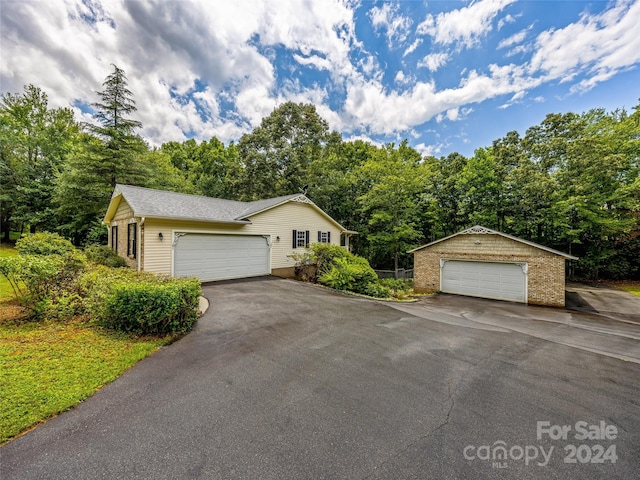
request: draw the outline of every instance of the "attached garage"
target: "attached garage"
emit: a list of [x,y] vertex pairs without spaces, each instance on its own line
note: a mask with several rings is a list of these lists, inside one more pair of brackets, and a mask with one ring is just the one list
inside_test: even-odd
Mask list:
[[197,276],[202,282],[267,275],[271,273],[269,240],[265,236],[255,235],[208,234],[178,232],[174,236],[176,240],[174,250],[173,276],[180,277]]
[[204,282],[267,275],[290,277],[295,275],[296,254],[306,252],[309,244],[315,242],[343,245],[348,251],[350,237],[356,233],[343,227],[302,193],[246,202],[171,192],[126,185],[116,185],[103,222],[108,228],[108,243],[133,269],[177,277],[194,276]]
[[480,226],[476,226],[420,247],[411,251],[414,255],[414,289],[423,292],[440,292],[524,303],[555,306],[564,306],[565,298],[565,260],[577,258],[545,246]]

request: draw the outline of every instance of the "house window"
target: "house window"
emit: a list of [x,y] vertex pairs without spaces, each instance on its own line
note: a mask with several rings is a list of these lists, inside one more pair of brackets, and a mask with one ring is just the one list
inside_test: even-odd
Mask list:
[[306,248],[309,243],[309,230],[293,230],[293,248]]
[[135,223],[128,224],[127,237],[127,255],[131,258],[136,259],[137,235],[137,224]]
[[111,248],[117,252],[118,250],[118,227],[116,226],[112,226],[111,229]]
[[324,232],[320,231],[318,231],[318,243],[330,243],[331,241],[330,236],[330,232],[328,231]]

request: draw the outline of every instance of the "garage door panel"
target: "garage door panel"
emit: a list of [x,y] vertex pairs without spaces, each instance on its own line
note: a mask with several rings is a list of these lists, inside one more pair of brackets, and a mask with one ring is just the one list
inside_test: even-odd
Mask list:
[[269,247],[265,238],[261,236],[236,235],[186,234],[178,239],[174,252],[174,273],[175,277],[196,276],[202,281],[208,281],[266,275],[270,273],[269,254]]
[[473,261],[450,260],[444,263],[441,272],[441,288],[442,292],[521,302],[526,302],[526,277],[521,266],[514,263],[508,263]]

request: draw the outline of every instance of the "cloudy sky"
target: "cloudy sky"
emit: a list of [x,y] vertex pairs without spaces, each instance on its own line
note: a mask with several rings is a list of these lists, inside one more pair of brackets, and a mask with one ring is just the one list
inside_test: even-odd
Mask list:
[[51,106],[73,106],[79,118],[87,117],[112,63],[125,70],[138,107],[137,118],[144,124],[141,134],[152,144],[189,138],[207,140],[213,135],[227,143],[250,131],[279,104],[289,100],[314,103],[321,115],[346,138],[367,138],[377,143],[406,139],[425,154],[444,155],[456,150],[466,155],[515,129],[522,132],[552,112],[581,112],[595,107],[632,109],[640,98],[640,0],[584,1],[486,0],[468,1],[232,0],[137,1],[109,0],[0,0],[0,91],[18,93],[31,82],[48,93]]

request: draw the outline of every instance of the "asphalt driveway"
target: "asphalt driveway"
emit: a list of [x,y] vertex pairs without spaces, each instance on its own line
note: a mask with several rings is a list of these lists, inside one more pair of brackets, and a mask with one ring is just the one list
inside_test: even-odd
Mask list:
[[203,288],[212,305],[190,335],[148,358],[82,404],[0,449],[0,479],[120,478],[125,479],[242,478],[276,479],[507,478],[628,478],[640,476],[640,399],[639,326],[592,314],[447,296],[432,297],[415,304],[394,305],[346,296],[287,280],[266,278],[249,281],[220,283]]

